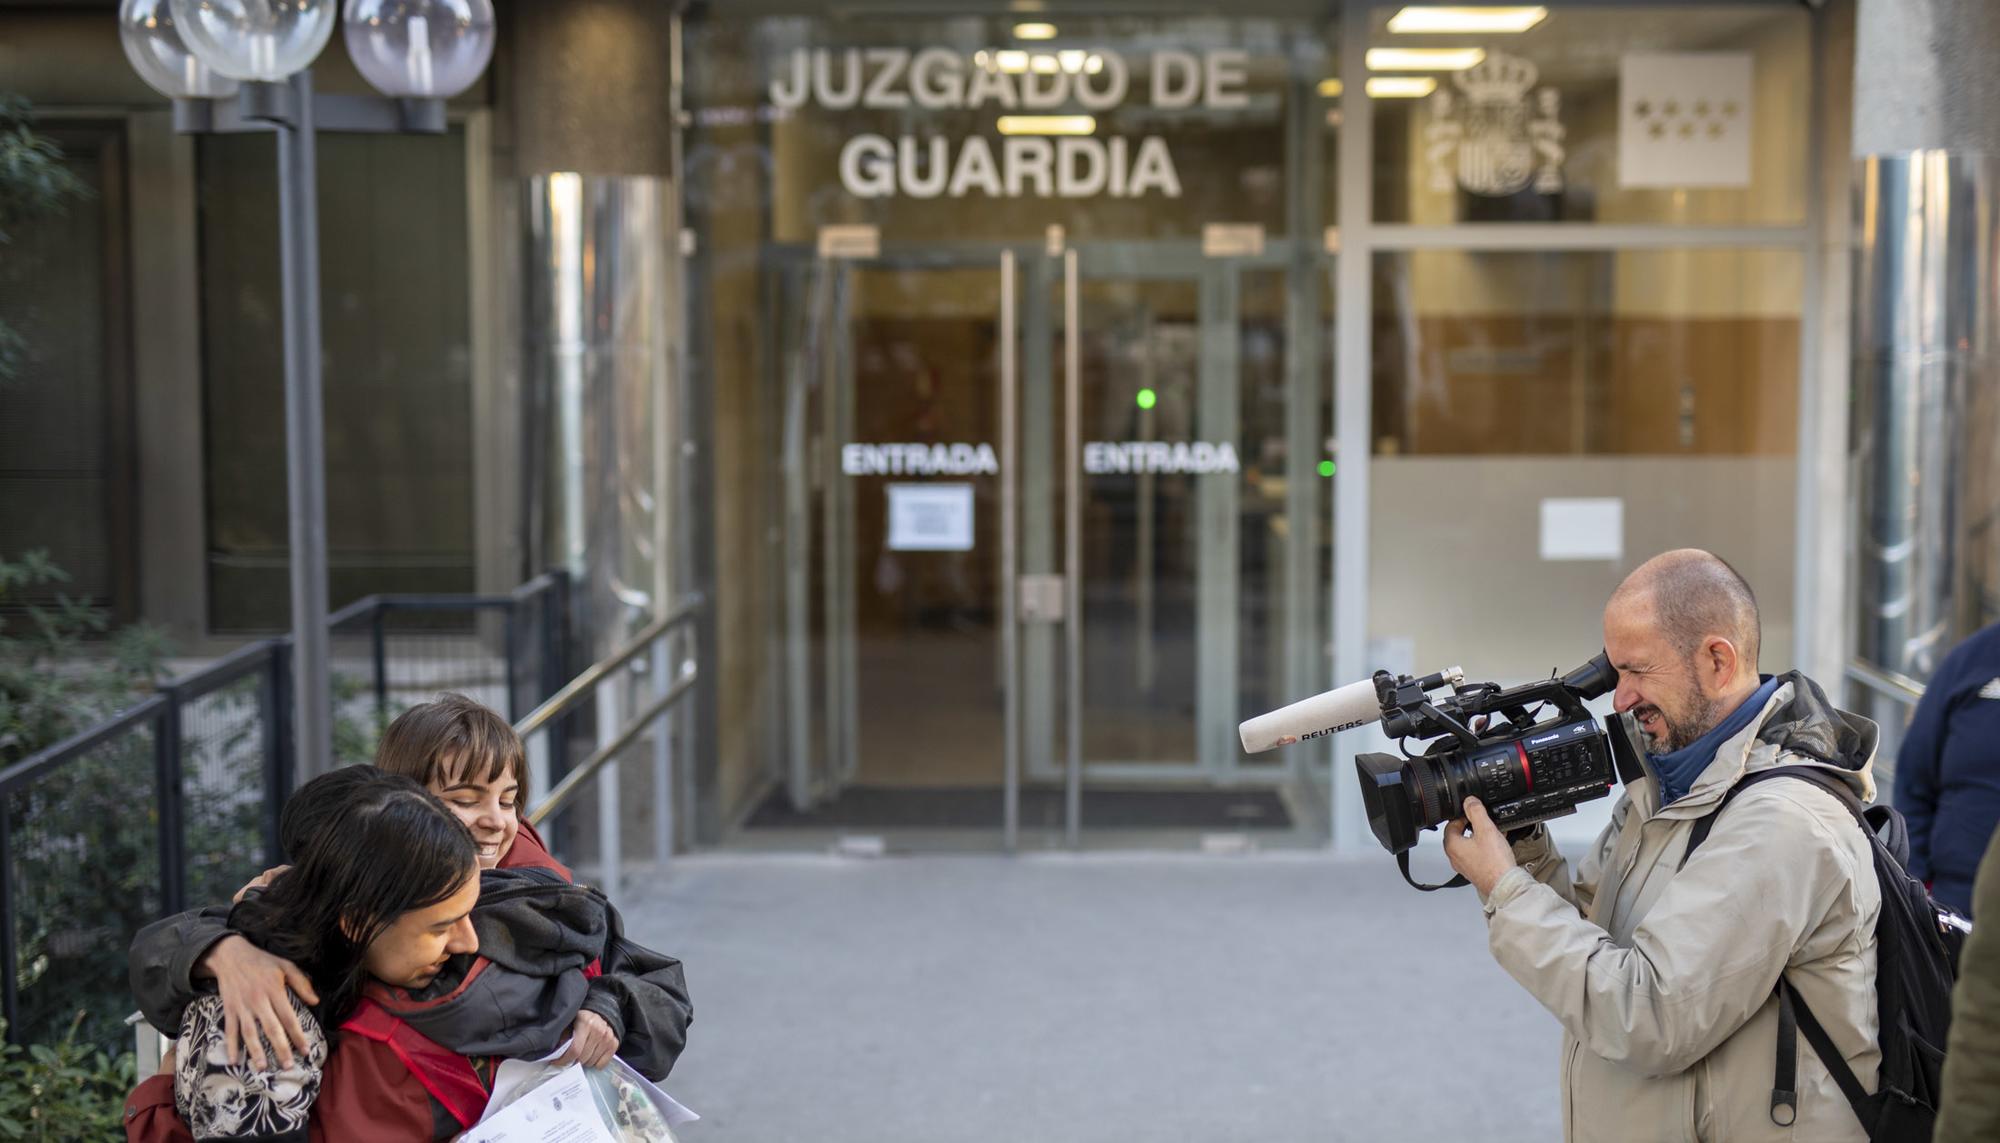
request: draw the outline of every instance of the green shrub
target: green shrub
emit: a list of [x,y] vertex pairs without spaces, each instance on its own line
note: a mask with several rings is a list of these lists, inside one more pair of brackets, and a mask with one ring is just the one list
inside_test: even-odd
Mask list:
[[0,1042],[0,1140],[67,1141],[121,1138],[123,1101],[136,1083],[133,1054],[110,1055],[76,1037],[85,1014],[78,1012],[67,1033],[57,1043],[20,1046]]
[[[154,726],[143,723],[5,796],[12,841],[18,1030],[24,1041],[46,1043],[63,1034],[108,1051],[121,1051],[131,1037],[122,1017],[135,1006],[127,983],[126,951],[139,929],[162,915]],[[167,644],[159,632],[142,626],[113,630],[106,612],[58,594],[53,607],[28,607],[13,624],[0,615],[0,767],[10,764],[103,721],[144,699],[161,679]],[[258,710],[260,680],[254,673],[182,708],[182,850],[188,906],[224,901],[265,866],[263,725]],[[336,679],[336,744],[344,759],[364,760],[373,752],[370,727],[349,713],[364,685],[359,680]],[[19,590],[63,583],[67,575],[35,551],[15,562],[0,558],[0,606]]]

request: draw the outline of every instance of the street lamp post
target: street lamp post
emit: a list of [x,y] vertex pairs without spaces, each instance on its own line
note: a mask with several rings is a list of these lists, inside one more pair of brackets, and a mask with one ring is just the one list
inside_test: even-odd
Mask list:
[[302,782],[332,766],[332,715],[327,622],[328,602],[315,133],[319,130],[358,133],[443,133],[446,129],[445,100],[467,89],[483,73],[494,49],[495,25],[491,0],[348,0],[343,34],[357,70],[382,93],[381,97],[315,95],[310,66],[332,36],[334,0],[298,0],[280,5],[254,0],[122,0],[121,41],[140,78],[175,101],[175,129],[185,133],[277,132],[293,663],[295,776]]

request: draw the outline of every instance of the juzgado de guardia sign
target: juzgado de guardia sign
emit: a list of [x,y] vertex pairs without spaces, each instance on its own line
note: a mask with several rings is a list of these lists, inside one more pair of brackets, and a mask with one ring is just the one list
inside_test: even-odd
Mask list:
[[[795,49],[768,91],[777,109],[988,110],[1007,114],[1110,111],[1135,97],[1127,59],[1110,50],[965,54],[940,47]],[[975,192],[991,197],[1140,197],[1149,193],[1179,198],[1182,186],[1168,145],[1158,136],[1126,137],[1010,135],[993,141],[976,133],[956,142],[942,135],[888,137],[860,132],[846,141],[839,156],[839,173],[844,190],[860,198],[964,196]],[[1247,106],[1247,52],[1220,48],[1202,54],[1165,48],[1147,54],[1145,100],[1162,109],[1239,109]],[[1013,70],[998,65],[1008,54],[1033,65]]]

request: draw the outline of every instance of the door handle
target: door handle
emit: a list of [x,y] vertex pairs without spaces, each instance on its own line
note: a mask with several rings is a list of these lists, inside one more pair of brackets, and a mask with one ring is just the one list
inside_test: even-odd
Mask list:
[[1063,576],[1052,574],[1030,574],[1017,577],[1018,618],[1022,623],[1055,624],[1063,621],[1066,611],[1066,582]]

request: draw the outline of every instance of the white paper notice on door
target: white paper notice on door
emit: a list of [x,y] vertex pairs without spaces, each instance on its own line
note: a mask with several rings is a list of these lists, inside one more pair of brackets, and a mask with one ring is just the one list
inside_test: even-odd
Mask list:
[[887,547],[896,551],[970,551],[974,546],[974,506],[973,485],[964,483],[887,484],[889,526]]
[[1623,555],[1623,500],[1615,498],[1550,498],[1542,500],[1540,506],[1540,558],[1546,561],[1567,560],[1621,560]]

